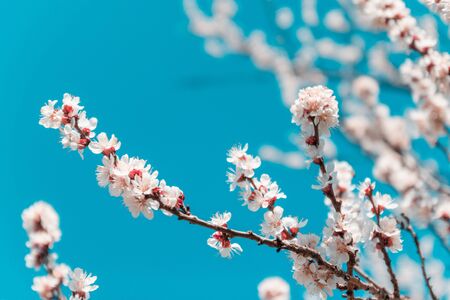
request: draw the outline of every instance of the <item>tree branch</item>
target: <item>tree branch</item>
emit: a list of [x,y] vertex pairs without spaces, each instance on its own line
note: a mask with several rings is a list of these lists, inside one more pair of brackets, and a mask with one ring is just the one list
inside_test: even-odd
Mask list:
[[225,227],[213,224],[207,221],[201,219],[190,213],[184,213],[180,211],[175,207],[173,208],[163,204],[158,197],[152,197],[152,199],[158,201],[160,205],[160,208],[177,216],[179,220],[184,220],[191,224],[197,225],[227,234],[231,238],[237,237],[255,241],[259,245],[264,245],[279,250],[287,250],[302,256],[311,258],[317,261],[317,263],[330,271],[337,276],[346,280],[357,289],[367,291],[374,295],[384,299],[394,298],[393,296],[385,292],[385,290],[368,283],[363,282],[358,278],[354,276],[350,276],[347,272],[330,263],[323,258],[320,253],[310,248],[279,240],[265,238],[250,231],[240,231]]
[[401,225],[402,223],[402,229],[407,230],[405,231],[409,232],[413,239],[418,254],[420,259],[421,264],[421,270],[427,287],[429,291],[430,295],[433,300],[437,300],[438,298],[434,292],[431,285],[430,280],[430,278],[427,273],[425,265],[425,259],[422,252],[420,245],[420,242],[416,233],[412,226],[408,217],[403,213],[401,215],[403,218],[405,222],[400,222]]
[[[387,270],[390,276],[391,282],[393,286],[394,290],[394,296],[396,299],[400,298],[400,291],[398,281],[393,270],[391,260],[387,252],[384,241],[383,243],[380,237],[379,239],[380,243],[380,250],[383,256],[383,259],[387,268]],[[379,211],[376,206],[373,199],[372,190],[367,194],[367,196],[371,203],[376,217],[377,225],[380,226],[380,215]]]

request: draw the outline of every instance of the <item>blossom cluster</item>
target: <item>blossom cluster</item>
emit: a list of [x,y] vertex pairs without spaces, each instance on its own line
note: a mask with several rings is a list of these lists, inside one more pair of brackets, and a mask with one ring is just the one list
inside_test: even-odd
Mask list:
[[[338,113],[337,102],[331,90],[321,86],[300,90],[299,97],[291,108],[293,117],[292,121],[301,127],[301,132],[307,152],[311,154],[312,161],[320,167],[320,172],[318,177],[319,185],[312,187],[322,191],[325,196],[325,203],[331,207],[324,230],[321,245],[317,236],[310,236],[305,243],[326,253],[332,263],[340,265],[346,262],[348,266],[355,263],[357,254],[359,250],[358,245],[369,242],[373,245],[373,249],[387,256],[385,249],[396,252],[402,249],[399,229],[395,218],[391,216],[380,218],[381,214],[386,210],[393,209],[397,207],[389,195],[384,195],[378,192],[374,195],[373,190],[375,186],[368,178],[360,184],[357,195],[354,191],[355,187],[352,183],[354,172],[353,168],[346,162],[335,162],[325,163],[322,154],[310,150],[320,149],[320,136],[329,134],[329,129],[338,125]],[[301,257],[294,260],[294,275],[296,279],[310,290],[320,293],[324,296],[331,293],[330,287],[339,283],[335,277],[319,265]],[[370,98],[374,98],[377,91],[371,90],[359,92]],[[372,220],[375,215],[376,222]]]
[[[330,210],[321,236],[300,231],[307,222],[293,216],[284,216],[284,208],[279,204],[286,196],[268,174],[256,175],[256,171],[261,165],[261,159],[248,153],[248,145],[232,147],[228,152],[227,161],[234,166],[227,174],[231,192],[239,188],[244,205],[254,212],[264,209],[264,219],[261,225],[261,236],[249,231],[237,231],[230,228],[231,212],[217,213],[207,222],[192,214],[189,206],[185,205],[183,192],[177,187],[166,185],[165,180],[158,180],[158,173],[144,160],[126,155],[120,157],[116,151],[122,146],[115,136],[108,137],[105,133],[101,133],[90,141],[87,148],[95,154],[101,154],[103,164],[97,168],[97,179],[100,186],[108,187],[112,196],[121,196],[134,218],[142,214],[151,220],[154,210],[160,210],[167,215],[176,215],[179,220],[206,227],[214,231],[207,241],[208,245],[217,250],[222,257],[230,257],[243,251],[241,246],[232,239],[237,237],[244,238],[281,250],[287,249],[293,265],[293,276],[297,282],[305,286],[309,293],[325,298],[339,289],[346,290],[349,298],[354,297],[354,291],[362,286],[376,296],[391,297],[388,292],[372,285],[365,285],[353,274],[358,265],[363,246],[380,256],[385,264],[394,287],[393,298],[400,298],[400,293],[389,255],[403,250],[400,227],[393,213],[399,205],[388,195],[375,191],[375,183],[368,178],[357,187],[353,182],[355,172],[349,163],[336,161],[326,162],[321,149],[322,139],[330,134],[330,130],[339,124],[338,105],[332,91],[322,85],[299,90],[299,97],[291,107],[292,121],[301,127],[301,136],[314,164],[319,167],[318,185],[312,187],[321,191]],[[96,278],[76,268],[69,276],[71,280],[68,284],[74,299],[87,299],[90,292],[97,288],[94,284]],[[378,106],[376,85],[364,84],[366,90],[357,89],[357,93],[372,107]],[[269,299],[272,293],[265,288],[261,288]],[[48,117],[43,114],[41,124]],[[77,113],[70,118],[77,119]],[[407,148],[407,144],[399,144],[403,147]],[[280,290],[275,293],[286,294]],[[85,113],[80,109],[79,114]]]
[[[378,193],[372,194],[375,184],[368,179],[359,186],[359,191],[355,194],[355,187],[352,183],[354,172],[351,166],[345,162],[334,162],[326,165],[328,170],[326,185],[330,184],[330,188],[336,191],[336,195],[342,203],[341,212],[330,211],[322,239],[317,235],[300,233],[299,229],[306,225],[306,221],[298,221],[297,217],[283,217],[284,208],[274,204],[282,197],[276,196],[270,201],[258,194],[263,186],[263,192],[269,192],[267,185],[261,185],[259,180],[254,178],[255,171],[260,165],[260,159],[247,153],[248,145],[233,147],[229,152],[227,160],[236,167],[228,172],[230,190],[240,187],[244,202],[252,212],[262,208],[268,209],[264,215],[264,221],[261,226],[261,231],[263,235],[315,250],[326,255],[330,262],[338,266],[349,262],[351,255],[355,255],[359,250],[358,245],[368,242],[372,243],[374,251],[388,249],[393,253],[401,250],[400,232],[394,217],[386,217],[382,218],[379,225],[371,219],[375,216],[379,217],[384,211],[393,209],[397,207],[389,195]],[[292,253],[294,277],[300,284],[304,285],[310,294],[318,294],[324,297],[331,295],[338,284],[343,284],[342,279],[316,261],[303,256]],[[216,224],[226,223],[231,215],[220,215],[216,217],[221,221]],[[211,240],[211,243],[217,245],[223,235],[217,232],[217,238]],[[275,184],[272,195],[280,195],[279,187]],[[370,190],[370,201],[366,198]],[[251,202],[260,199],[256,205]],[[267,175],[263,174],[264,177],[271,178]],[[226,220],[220,220],[225,216]]]
[[261,231],[264,236],[276,238],[282,240],[290,240],[296,237],[300,229],[306,225],[307,221],[301,220],[300,222],[297,217],[287,216],[283,216],[284,209],[276,202],[287,197],[281,190],[276,182],[271,180],[269,174],[262,174],[259,180],[255,175],[255,169],[259,168],[261,164],[261,160],[258,156],[254,157],[247,153],[248,145],[242,146],[235,146],[229,150],[227,161],[236,167],[230,170],[227,175],[230,186],[230,191],[234,191],[237,186],[240,188],[240,193],[245,205],[248,206],[249,210],[255,212],[262,208],[267,210],[264,214],[264,221],[261,226]]
[[[413,139],[423,136],[431,147],[438,147],[440,138],[447,137],[449,123],[448,88],[450,84],[448,54],[436,51],[438,32],[434,20],[428,15],[415,20],[402,0],[357,0],[353,1],[361,10],[351,10],[345,1],[340,3],[342,8],[327,13],[323,20],[329,32],[345,32],[350,29],[351,46],[362,45],[367,61],[369,74],[377,76],[376,80],[368,76],[354,77],[361,70],[351,63],[363,62],[358,55],[340,68],[345,74],[337,72],[328,74],[326,68],[317,69],[314,64],[317,57],[330,58],[332,54],[351,53],[351,47],[346,51],[338,44],[326,42],[327,37],[318,40],[314,36],[314,30],[320,23],[319,11],[315,0],[302,0],[302,25],[295,32],[300,44],[298,49],[290,49],[291,43],[283,43],[283,38],[288,35],[287,29],[294,29],[292,14],[284,8],[276,10],[275,21],[280,30],[276,36],[277,46],[269,45],[266,33],[258,29],[251,33],[249,37],[258,37],[257,47],[249,47],[244,32],[232,19],[238,9],[235,1],[212,1],[216,3],[225,2],[234,6],[233,14],[227,15],[227,22],[220,22],[222,16],[214,10],[211,17],[204,15],[195,4],[196,0],[186,0],[190,7],[185,7],[191,25],[203,23],[202,29],[190,27],[194,34],[205,38],[206,44],[212,40],[219,41],[221,49],[226,49],[221,55],[232,53],[243,54],[249,57],[257,68],[273,72],[279,84],[285,104],[291,105],[294,93],[304,82],[303,77],[305,73],[312,78],[322,77],[318,83],[322,83],[328,79],[339,79],[339,91],[344,101],[343,108],[352,114],[344,123],[346,135],[361,146],[375,161],[373,172],[376,178],[393,186],[398,192],[400,201],[393,201],[389,196],[374,192],[370,198],[363,193],[353,192],[354,187],[347,179],[352,178],[353,169],[344,163],[324,163],[323,142],[310,132],[302,130],[302,144],[314,163],[320,166],[319,183],[316,187],[326,195],[326,204],[332,204],[335,211],[330,212],[322,243],[325,248],[327,243],[336,248],[354,250],[357,243],[371,244],[379,255],[384,248],[396,253],[402,248],[398,225],[392,216],[381,216],[387,210],[396,209],[395,213],[404,212],[418,224],[428,226],[440,234],[444,244],[448,240],[449,190],[448,185],[434,165],[417,157],[413,149]],[[410,86],[417,107],[402,115],[394,116],[387,105],[381,104],[378,100],[380,90],[378,81],[392,89],[401,90],[405,82]],[[292,167],[299,167],[298,157],[271,146],[267,146],[273,155],[261,156],[266,159]],[[359,30],[373,29],[373,25],[387,31],[390,39],[396,44],[381,41],[364,44]],[[409,56],[411,49],[421,56],[415,63],[408,59],[399,70],[391,61],[390,54],[406,52]],[[425,1],[425,4],[439,13],[445,19],[448,15],[449,1]],[[313,126],[303,115],[299,96],[293,119],[299,125],[306,121],[306,128]],[[231,47],[224,35],[231,32],[239,33],[234,40],[239,49]],[[342,250],[336,261],[349,262],[348,251]],[[366,104],[364,108],[347,100],[352,98],[352,93]],[[340,242],[333,235],[340,231],[346,232]],[[207,22],[214,22],[214,29],[206,34]],[[328,132],[318,128],[318,136],[325,138]],[[339,21],[339,15],[342,11],[346,16],[347,23]],[[444,141],[443,152],[448,156],[448,149]],[[290,59],[286,53],[296,53]],[[231,23],[234,31],[226,29]],[[274,67],[279,60],[281,68]],[[250,205],[244,196],[244,205]]]
[[448,0],[419,0],[424,4],[430,9],[438,14],[441,18],[443,22],[450,23],[450,1]]
[[33,280],[32,290],[39,294],[40,298],[49,300],[55,298],[59,299],[61,293],[60,289],[62,284],[67,284],[67,277],[70,269],[67,265],[57,263],[57,254],[49,252],[53,247],[54,243],[59,241],[61,237],[61,232],[59,226],[59,217],[54,208],[42,200],[35,203],[23,211],[22,215],[23,227],[27,233],[29,239],[26,244],[30,251],[25,257],[26,267],[38,270],[42,267],[47,271],[47,274],[42,276],[36,276]]
[[432,51],[420,59],[417,64],[408,59],[400,68],[404,80],[412,89],[413,98],[419,107],[410,111],[409,117],[415,124],[419,131],[431,145],[435,145],[439,138],[446,135],[448,126],[450,126],[450,105],[448,99],[450,96],[450,77],[449,73],[450,67],[450,55],[446,53],[444,54],[434,51]]
[[71,291],[70,300],[88,300],[90,296],[89,292],[97,290],[98,286],[92,284],[96,281],[96,277],[86,276],[80,268],[71,271],[70,267],[63,263],[57,263],[57,254],[51,251],[55,242],[59,241],[61,237],[61,231],[59,227],[59,216],[51,205],[43,201],[39,201],[24,210],[22,214],[23,226],[28,235],[29,239],[26,245],[30,248],[30,253],[25,256],[26,267],[38,270],[42,268],[46,271],[46,275],[38,276],[34,277],[32,288],[43,300],[65,300],[66,298],[61,289],[63,285],[68,286]]
[[[49,101],[41,110],[40,124],[47,128],[59,129],[63,137],[63,146],[66,147],[67,133],[71,136],[86,138],[89,132],[89,139],[85,142],[80,143],[80,139],[75,139],[78,147],[68,147],[72,150],[78,150],[81,154],[87,147],[92,153],[102,155],[102,165],[97,167],[97,182],[102,187],[108,187],[111,196],[122,197],[124,203],[135,219],[141,214],[148,219],[153,219],[155,211],[160,210],[166,215],[170,217],[173,213],[172,209],[190,215],[189,209],[184,203],[185,196],[181,189],[176,186],[167,185],[165,179],[158,179],[158,171],[154,170],[146,161],[137,157],[131,157],[127,155],[118,156],[117,152],[121,147],[121,142],[112,134],[110,138],[103,132],[96,137],[93,131],[97,123],[97,118],[91,118],[88,124],[96,124],[88,131],[85,126],[87,120],[86,113],[80,105],[80,98],[64,93],[63,108],[54,107],[58,101]],[[218,250],[222,257],[231,257],[232,253],[242,252],[242,248],[236,243],[232,243],[227,235],[219,231],[213,234],[208,240],[208,245]],[[210,223],[225,228],[231,217],[231,213],[217,214],[211,219]],[[245,170],[245,165],[242,173],[250,177],[252,171],[250,166]],[[67,110],[71,114],[65,114]]]
[[405,2],[401,0],[354,0],[354,3],[359,6],[366,16],[370,18],[373,25],[387,30],[390,37],[393,41],[397,41],[407,48],[413,49],[421,53],[425,53],[436,45],[436,40],[428,36],[425,31],[418,27],[416,19],[410,15],[410,11],[406,6]]
[[[116,153],[121,147],[121,143],[114,134],[110,138],[103,131],[94,139],[95,135],[93,131],[98,123],[96,118],[87,119],[79,98],[68,94],[64,94],[62,109],[54,107],[57,101],[49,101],[41,110],[41,117],[40,124],[47,128],[61,129],[63,147],[68,147],[72,150],[78,150],[81,154],[87,147],[93,154],[102,154],[102,165],[97,167],[97,176],[98,184],[102,187],[108,187],[111,195],[117,197],[122,197],[124,203],[135,218],[142,214],[149,219],[153,219],[153,211],[159,209],[160,203],[168,208],[183,207],[184,194],[178,187],[166,185],[165,180],[159,180],[157,171],[152,170],[151,166],[144,160],[126,155],[119,157]],[[170,215],[169,211],[165,210],[163,212]]]
[[[450,57],[448,53],[441,53],[435,50],[436,40],[419,27],[415,18],[410,15],[410,11],[402,0],[354,0],[356,4],[360,6],[365,15],[372,19],[375,26],[386,29],[391,40],[419,53],[421,57],[417,62],[407,59],[401,67],[401,72],[404,82],[410,86],[413,98],[418,104],[418,108],[410,112],[409,118],[415,122],[418,129],[431,145],[435,144],[438,138],[446,135],[446,129],[450,123],[450,108],[448,100],[450,89]],[[449,1],[442,1],[434,7],[433,1],[426,1],[430,5],[440,11],[450,11]]]
[[[207,244],[211,247],[218,250],[221,256],[225,258],[231,258],[233,253],[239,254],[243,251],[241,247],[238,243],[231,243],[230,238],[226,233],[219,231],[215,231],[207,241]],[[217,213],[212,217],[210,222],[215,225],[222,227],[228,227],[228,222],[230,221],[232,214],[228,212],[222,213],[224,214]]]
[[61,134],[61,142],[64,148],[67,148],[73,151],[78,151],[82,155],[85,148],[89,146],[93,137],[95,136],[95,130],[97,126],[97,119],[93,118],[88,118],[80,105],[80,99],[67,93],[63,97],[61,108],[56,108],[57,100],[49,100],[41,109],[41,118],[39,124],[47,128],[59,129]]
[[[450,213],[448,206],[450,199],[446,183],[439,178],[435,171],[420,165],[411,152],[411,144],[415,134],[414,126],[406,119],[399,116],[392,116],[390,112],[389,107],[379,102],[379,88],[377,82],[373,78],[365,76],[353,80],[353,94],[357,99],[357,111],[346,118],[344,122],[344,129],[349,136],[360,144],[365,151],[374,157],[375,162],[373,172],[376,178],[391,185],[401,196],[400,208],[418,224],[424,226],[437,226],[444,236],[446,236],[445,215]],[[415,112],[424,114],[423,110],[414,110],[411,114]],[[431,122],[425,122],[427,126],[431,126]]]
[[330,135],[329,129],[338,126],[338,105],[332,90],[320,85],[301,89],[298,94],[298,97],[295,102],[291,107],[292,118],[292,122],[302,127],[303,146],[313,161],[323,157],[324,142],[324,138]]
[[[316,250],[320,252],[324,249],[318,245],[320,238],[313,234],[304,234],[299,231],[306,225],[307,221],[303,219],[299,221],[298,217],[288,216],[283,216],[284,210],[276,201],[286,198],[285,194],[281,192],[276,182],[272,182],[268,174],[261,175],[261,180],[255,179],[255,170],[261,165],[260,158],[247,153],[248,145],[242,146],[235,146],[229,150],[227,161],[234,165],[234,169],[227,173],[231,192],[238,186],[241,190],[241,195],[244,201],[244,205],[247,205],[250,211],[256,211],[262,208],[267,210],[264,214],[264,220],[261,226],[261,233],[265,236],[269,238],[271,237],[281,242],[286,242]],[[294,277],[298,282],[306,287],[309,293],[314,294],[331,295],[340,279],[328,269],[320,265],[317,261],[292,253]],[[284,297],[282,292],[281,300]],[[331,258],[334,253],[330,253]],[[265,291],[271,296],[270,292]]]

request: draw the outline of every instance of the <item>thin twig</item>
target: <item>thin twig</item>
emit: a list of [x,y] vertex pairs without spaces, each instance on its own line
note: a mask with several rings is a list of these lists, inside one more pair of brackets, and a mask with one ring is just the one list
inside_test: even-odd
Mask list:
[[[355,252],[349,251],[349,260],[347,264],[347,272],[349,276],[353,276],[353,271],[356,264],[356,250]],[[347,296],[349,300],[355,300],[354,290],[353,286],[351,282],[349,282],[347,288]]]
[[420,245],[419,239],[417,235],[410,222],[410,219],[403,213],[401,214],[405,222],[400,222],[401,226],[402,224],[402,229],[407,230],[405,231],[409,232],[413,239],[418,254],[420,259],[421,265],[421,270],[427,287],[429,291],[430,295],[433,300],[437,300],[438,298],[435,294],[433,290],[430,282],[430,278],[426,272],[425,261]]
[[430,224],[429,228],[430,230],[435,236],[439,241],[444,249],[446,250],[447,254],[450,254],[450,246],[447,242],[445,237],[440,234],[439,231],[434,224]]
[[[198,225],[207,228],[224,233],[230,238],[242,238],[254,241],[259,245],[265,245],[272,248],[275,248],[278,252],[282,250],[287,250],[298,255],[312,259],[338,277],[342,278],[355,289],[366,291],[379,298],[380,299],[395,299],[399,298],[388,293],[383,289],[362,281],[359,278],[349,274],[337,266],[332,264],[322,257],[322,255],[317,251],[313,249],[278,239],[269,239],[256,234],[251,231],[241,231],[218,225],[213,224],[198,217],[192,214],[189,207],[183,204],[182,207],[172,207],[165,205],[157,194],[152,194],[145,196],[149,199],[153,199],[159,203],[159,208],[168,212],[178,217],[178,220],[182,220],[186,221],[190,224]],[[115,151],[109,155],[112,155],[115,161],[119,160]],[[79,132],[81,132],[79,127],[75,125],[75,129]]]
[[[394,289],[394,295],[395,299],[399,299],[400,297],[400,291],[398,281],[392,267],[392,262],[387,252],[385,243],[383,242],[381,238],[379,238],[380,250],[382,254],[387,270],[390,276],[390,279]],[[376,221],[379,228],[380,226],[380,212],[378,208],[377,208],[373,199],[372,189],[367,195],[368,198],[372,205],[376,218]]]
[[384,259],[387,269],[387,270],[390,276],[391,282],[393,286],[394,290],[394,295],[395,299],[399,299],[400,297],[400,293],[398,281],[396,277],[392,267],[392,263],[390,258],[384,245],[383,245],[380,250],[383,256],[383,261]]

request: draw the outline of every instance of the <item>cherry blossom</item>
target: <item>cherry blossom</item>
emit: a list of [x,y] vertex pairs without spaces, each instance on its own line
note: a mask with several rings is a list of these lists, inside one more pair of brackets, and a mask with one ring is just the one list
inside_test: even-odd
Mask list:
[[267,211],[264,215],[264,223],[260,226],[262,226],[261,231],[264,235],[268,237],[272,236],[275,237],[279,236],[284,229],[282,222],[283,211],[284,211],[282,207],[278,206],[273,209],[273,211]]
[[258,284],[258,295],[260,300],[290,300],[290,286],[286,281],[279,277],[270,277],[266,278]]
[[52,243],[59,241],[61,237],[61,232],[59,226],[59,217],[55,210],[50,205],[43,201],[38,201],[28,208],[24,210],[22,214],[23,226],[29,235],[32,240],[36,235],[40,235],[42,239],[47,239],[48,241],[47,246],[51,247]]
[[50,275],[45,275],[47,276],[38,276],[33,279],[33,281],[32,290],[39,294],[40,298],[45,300],[46,299],[51,300],[49,299],[53,299],[56,291],[59,287],[60,283],[57,278],[54,277]]
[[120,149],[121,145],[121,144],[115,136],[113,134],[109,140],[106,134],[102,132],[97,137],[97,141],[93,141],[89,146],[90,150],[95,154],[99,154],[102,153],[102,154],[107,156],[115,152]]
[[[221,257],[229,258],[243,251],[240,245],[234,242],[234,238],[244,238],[274,248],[278,251],[287,250],[292,261],[295,280],[306,287],[308,292],[324,298],[339,290],[345,290],[349,298],[358,290],[363,290],[375,297],[388,298],[400,298],[400,293],[389,255],[386,250],[394,253],[402,250],[402,241],[395,217],[391,215],[381,218],[381,214],[396,207],[390,196],[374,192],[375,184],[366,179],[356,192],[352,181],[356,171],[346,162],[326,162],[321,150],[324,143],[323,137],[329,135],[329,130],[339,124],[337,103],[332,91],[322,86],[300,90],[299,97],[292,107],[293,119],[302,129],[301,137],[312,155],[312,162],[320,169],[318,189],[322,191],[329,213],[322,237],[300,231],[307,223],[296,216],[284,216],[285,209],[279,205],[286,196],[268,174],[263,174],[258,178],[255,171],[262,166],[260,158],[247,153],[248,145],[232,147],[226,158],[234,167],[227,175],[231,190],[239,187],[244,203],[252,212],[264,208],[264,220],[261,225],[261,236],[251,230],[241,231],[230,228],[231,212],[217,213],[208,222],[193,214],[189,205],[185,204],[185,196],[182,190],[176,186],[168,185],[164,179],[159,179],[159,174],[143,159],[117,154],[121,144],[112,134],[110,139],[105,133],[100,133],[94,141],[94,133],[82,128],[96,128],[96,118],[88,119],[79,102],[71,98],[69,106],[78,105],[77,114],[67,113],[70,123],[62,123],[60,129],[78,133],[80,137],[89,141],[80,151],[88,147],[95,154],[102,154],[102,165],[97,168],[97,179],[100,186],[108,187],[112,196],[121,196],[134,218],[142,214],[150,220],[158,210],[167,215],[175,215],[179,220],[214,230],[206,243],[218,251]],[[363,276],[361,280],[357,274],[361,248],[368,241],[381,254],[394,286],[393,294]],[[94,278],[77,268],[70,275],[69,285],[73,299],[88,299],[90,292],[96,289]],[[47,236],[39,234],[30,245],[33,249],[39,249],[50,243]],[[376,113],[383,117],[387,113],[382,107]],[[365,209],[365,205],[377,219],[372,220]],[[30,266],[37,261],[36,256],[29,258]],[[360,94],[377,95],[372,86],[371,91]],[[48,256],[48,262],[57,260]],[[79,140],[76,145],[82,144]]]
[[270,176],[267,174],[262,174],[259,180],[253,178],[253,183],[256,188],[248,184],[245,189],[242,190],[241,194],[244,201],[244,205],[248,205],[249,210],[256,211],[261,208],[267,208],[274,205],[277,200],[286,198],[286,194],[282,193],[277,183],[271,180]]
[[380,215],[387,209],[391,210],[397,208],[398,204],[394,203],[390,195],[386,194],[382,194],[378,191],[373,197],[373,204],[369,202],[366,202],[366,206],[368,213],[367,212],[368,217],[372,218],[375,214]]
[[[315,31],[308,27],[322,25],[315,1],[302,1],[302,27],[297,29],[297,36],[302,45],[293,58],[289,57],[288,45],[271,46],[269,34],[260,30],[251,31],[247,38],[248,25],[244,30],[233,19],[238,4],[232,0],[235,10],[222,23],[224,14],[206,14],[200,9],[195,0],[185,0],[185,9],[193,32],[206,40],[217,40],[221,45],[222,55],[236,54],[248,57],[256,67],[273,73],[280,87],[284,103],[290,106],[297,88],[312,85],[305,82],[304,74],[315,79],[318,71],[323,79],[319,84],[324,84],[327,79],[339,81],[339,91],[342,108],[351,116],[344,121],[346,135],[374,160],[373,174],[379,180],[392,186],[398,193],[397,201],[402,212],[406,212],[419,226],[428,226],[447,240],[448,226],[435,213],[442,203],[448,202],[448,185],[434,162],[430,163],[417,156],[413,148],[417,138],[424,137],[431,146],[446,152],[448,119],[448,80],[448,55],[437,50],[436,35],[422,29],[422,20],[415,19],[403,0],[354,0],[357,10],[353,10],[345,3],[340,3],[349,23],[353,45],[360,42],[365,49],[363,53],[368,59],[368,76],[355,77],[362,69],[345,63],[341,69],[345,74],[327,74],[327,70],[318,69],[316,59],[330,57],[329,53],[343,53],[337,45],[314,36]],[[324,233],[321,249],[331,251],[340,238],[345,246],[349,240],[340,236],[345,235],[354,239],[351,250],[355,249],[371,239],[371,229],[379,227],[376,221],[369,218],[383,214],[391,218],[401,210],[388,211],[398,205],[391,201],[391,197],[374,191],[376,185],[370,181],[360,187],[359,192],[354,193],[349,168],[340,168],[324,163],[324,137],[329,133],[302,116],[302,110],[297,106],[292,116],[302,128],[301,141],[305,152],[320,168],[318,189],[322,190],[325,196],[325,202],[330,208],[326,229],[327,233],[339,232],[339,238],[332,237],[327,249],[328,236]],[[382,89],[402,90],[404,82],[410,87],[416,107],[399,115],[393,115],[387,105],[391,99],[378,99],[385,96]],[[251,186],[259,181],[255,178],[249,180],[234,172],[230,177],[230,182],[241,189],[244,204],[253,210],[260,209],[259,205],[248,202],[255,188]],[[393,43],[382,41],[382,33],[376,32],[379,42],[362,40],[359,30],[385,30]],[[417,60],[407,60],[399,71],[389,56],[403,53],[412,58],[419,56]],[[442,13],[441,7],[448,6],[448,1],[425,1],[427,5],[445,17],[447,12]],[[394,285],[394,298],[400,296]],[[335,251],[326,253],[332,260]],[[346,296],[352,299],[351,286]],[[340,216],[333,213],[333,209],[340,212]],[[392,264],[384,258],[386,266]],[[353,100],[361,100],[354,106]],[[332,22],[324,20],[325,26]],[[332,30],[333,25],[326,27]],[[393,279],[391,274],[385,274]]]
[[[302,127],[304,131],[312,134],[314,131],[311,125],[318,126],[319,135],[329,136],[329,129],[338,126],[338,110],[337,103],[333,94],[333,91],[325,87],[319,85],[319,86],[305,88],[300,90],[297,99],[290,109],[293,116],[292,122]],[[311,136],[307,142],[307,144],[318,144],[317,140],[318,136]]]
[[[58,254],[50,251],[54,243],[60,240],[61,234],[59,226],[59,216],[51,205],[43,201],[39,201],[24,210],[22,214],[23,226],[28,235],[29,240],[26,244],[30,251],[25,257],[26,267],[38,270],[42,267],[45,271],[46,275],[34,277],[33,281],[32,290],[39,294],[40,298],[44,300],[67,300],[62,291],[62,285],[69,285],[69,275],[71,271],[68,265],[61,263],[57,263]],[[80,293],[80,299],[87,300],[90,294]]]
[[68,287],[72,292],[73,296],[77,296],[81,299],[86,300],[90,298],[90,293],[98,289],[98,285],[94,285],[95,281],[97,280],[97,276],[92,276],[92,274],[89,274],[80,268],[76,268],[69,274],[69,278]]
[[376,186],[376,183],[371,181],[371,179],[369,178],[364,178],[366,179],[362,182],[360,184],[358,187],[359,193],[359,197],[363,198],[367,196],[370,196],[374,190]]
[[380,225],[373,229],[372,235],[372,239],[376,244],[376,249],[380,249],[384,247],[388,248],[391,252],[395,253],[400,251],[403,249],[401,236],[400,235],[400,231],[397,227],[397,222],[395,218],[389,217],[384,217],[380,219]]
[[[215,231],[207,241],[207,244],[211,247],[218,250],[221,256],[225,258],[231,258],[233,254],[238,254],[244,251],[238,243],[231,243],[230,238],[226,233],[219,231]],[[227,224],[231,218],[231,213],[227,212],[221,214],[217,213],[212,217],[210,222],[215,225],[223,227],[227,227]]]
[[56,129],[60,127],[61,125],[62,120],[63,116],[63,112],[60,110],[55,109],[55,104],[59,101],[55,100],[48,100],[47,104],[42,107],[41,110],[41,118],[39,122],[39,124],[45,127],[46,128],[51,128]]

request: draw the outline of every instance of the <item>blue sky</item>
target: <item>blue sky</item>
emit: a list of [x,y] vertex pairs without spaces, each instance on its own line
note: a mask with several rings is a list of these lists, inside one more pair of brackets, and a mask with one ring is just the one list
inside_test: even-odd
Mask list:
[[[100,289],[93,294],[94,299],[257,299],[256,286],[266,276],[279,275],[290,281],[295,299],[299,299],[302,290],[291,280],[290,264],[284,254],[243,241],[244,254],[229,260],[221,259],[215,251],[205,244],[210,232],[158,214],[153,221],[132,218],[118,198],[113,198],[95,182],[95,170],[100,158],[89,155],[82,161],[77,154],[60,149],[58,132],[44,129],[38,125],[39,109],[47,99],[61,99],[64,91],[80,96],[88,114],[99,119],[97,132],[104,131],[116,134],[122,141],[121,152],[147,159],[169,183],[182,188],[193,211],[202,217],[208,218],[217,211],[229,210],[234,214],[230,226],[257,230],[262,217],[261,213],[252,213],[242,207],[237,194],[229,193],[225,180],[227,149],[237,143],[249,143],[251,152],[256,153],[260,146],[269,143],[287,150],[295,150],[288,140],[288,135],[297,130],[290,122],[290,114],[281,102],[278,86],[272,75],[257,70],[243,57],[228,57],[218,60],[205,55],[202,41],[189,33],[181,4],[177,1],[152,1],[19,0],[0,3],[0,101],[2,108],[0,123],[3,133],[0,153],[4,159],[0,177],[3,193],[0,205],[0,233],[3,239],[0,249],[0,274],[1,300],[37,299],[30,288],[34,271],[25,268],[24,262],[26,235],[21,227],[20,212],[36,200],[45,200],[53,205],[61,216],[62,240],[54,247],[61,260],[73,267],[80,266],[97,275]],[[309,188],[315,180],[316,170],[291,170],[264,162],[262,170],[276,179],[288,197],[284,204],[286,212],[309,219],[306,231],[320,233],[326,214],[320,193]],[[357,181],[370,175],[370,161],[337,133],[336,144],[341,147],[340,158],[358,165]],[[264,16],[258,8],[253,18],[258,25]]]

